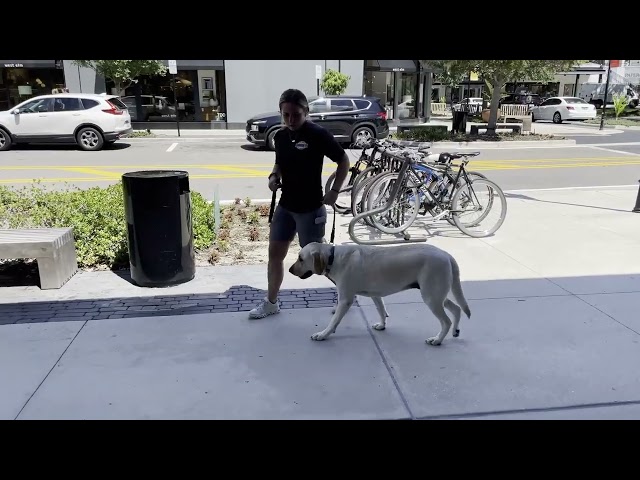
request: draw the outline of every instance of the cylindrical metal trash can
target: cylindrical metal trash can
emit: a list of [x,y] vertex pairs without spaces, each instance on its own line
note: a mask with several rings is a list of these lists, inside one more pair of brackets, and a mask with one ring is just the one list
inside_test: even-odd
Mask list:
[[195,256],[193,244],[193,230],[191,210],[191,199],[188,172],[168,170],[126,172],[122,178],[131,274],[132,280],[136,285],[144,287],[163,287],[187,282],[195,278]]

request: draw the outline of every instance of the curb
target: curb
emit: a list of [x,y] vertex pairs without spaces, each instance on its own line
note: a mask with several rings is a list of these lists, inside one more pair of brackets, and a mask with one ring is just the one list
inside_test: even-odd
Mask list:
[[432,142],[432,148],[461,148],[476,149],[480,150],[485,149],[495,149],[504,148],[523,147],[546,146],[561,146],[576,145],[577,143],[575,139],[567,139],[563,140],[541,140],[519,141],[512,141],[488,142],[483,141],[469,142]]

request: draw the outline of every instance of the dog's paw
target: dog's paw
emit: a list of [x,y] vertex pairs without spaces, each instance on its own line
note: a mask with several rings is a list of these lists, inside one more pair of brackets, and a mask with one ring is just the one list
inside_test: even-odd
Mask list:
[[381,331],[386,329],[386,325],[382,323],[377,323],[372,326],[375,330]]
[[328,335],[323,332],[316,332],[318,333],[314,333],[311,337],[312,340],[317,341],[321,341],[325,340]]
[[437,338],[439,337],[429,337],[425,342],[430,345],[436,346],[441,345],[441,341]]
[[455,329],[453,333],[453,337],[459,337],[460,333],[460,329]]

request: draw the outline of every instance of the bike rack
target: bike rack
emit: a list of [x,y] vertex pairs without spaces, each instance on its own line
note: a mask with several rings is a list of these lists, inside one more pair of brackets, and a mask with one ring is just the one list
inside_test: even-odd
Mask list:
[[[361,245],[382,245],[395,244],[412,243],[427,242],[427,236],[416,236],[414,239],[407,234],[405,234],[403,239],[359,240],[353,231],[357,222],[362,219],[373,214],[383,213],[391,209],[401,185],[401,182],[397,182],[392,191],[388,202],[383,206],[373,210],[361,213],[354,217],[349,224],[349,236],[354,243]],[[402,178],[409,166],[411,160],[407,158],[408,159],[403,159],[403,163],[398,173],[399,177]]]

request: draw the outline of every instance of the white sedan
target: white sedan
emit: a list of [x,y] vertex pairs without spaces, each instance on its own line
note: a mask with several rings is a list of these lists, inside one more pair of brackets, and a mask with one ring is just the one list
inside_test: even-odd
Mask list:
[[597,114],[595,106],[586,102],[580,98],[574,97],[551,97],[538,106],[534,106],[531,111],[532,115],[532,121],[543,120],[551,120],[555,123],[559,124],[567,120],[582,120],[595,119]]

